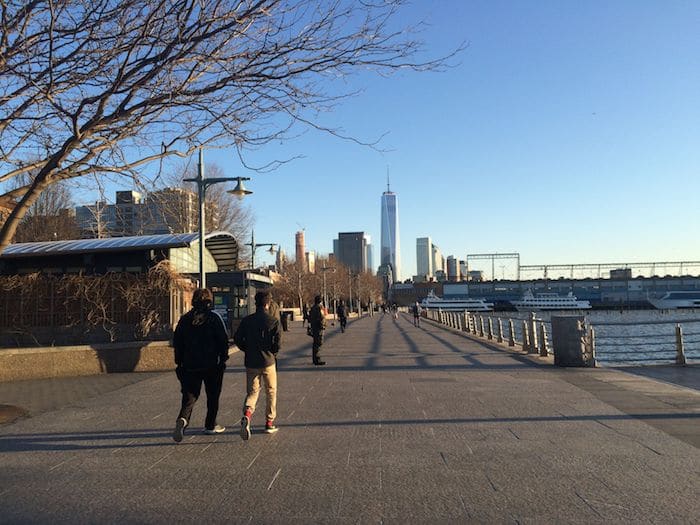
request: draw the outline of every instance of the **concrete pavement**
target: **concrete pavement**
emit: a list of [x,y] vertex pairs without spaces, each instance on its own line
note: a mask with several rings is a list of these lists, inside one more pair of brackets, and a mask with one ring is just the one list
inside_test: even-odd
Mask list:
[[[123,384],[109,376],[96,377],[113,383],[29,410],[34,416],[0,426],[0,497],[3,522],[123,522],[332,523],[563,522],[696,522],[700,513],[700,392],[619,370],[559,369],[535,359],[463,336],[426,322],[417,329],[408,317],[376,316],[352,322],[345,334],[331,327],[325,347],[327,367],[311,367],[310,340],[298,323],[291,323],[279,365],[279,434],[260,434],[264,411],[261,405],[254,417],[255,431],[249,442],[243,442],[236,433],[244,389],[241,354],[233,356],[224,383],[219,421],[232,431],[215,437],[195,433],[203,423],[205,399],[199,399],[186,440],[176,446],[170,436],[179,405],[178,385],[173,373],[123,375]],[[22,407],[22,395],[11,398],[11,385],[0,385],[0,403]],[[695,377],[699,369],[689,366],[686,374]]]

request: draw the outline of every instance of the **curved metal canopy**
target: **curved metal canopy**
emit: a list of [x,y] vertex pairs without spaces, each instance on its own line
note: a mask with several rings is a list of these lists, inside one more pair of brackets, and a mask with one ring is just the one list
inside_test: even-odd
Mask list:
[[[0,254],[1,258],[43,257],[73,254],[136,251],[185,247],[189,247],[198,243],[199,239],[198,233],[185,233],[183,234],[166,234],[108,238],[100,239],[86,239],[36,242],[11,244]],[[238,245],[233,235],[229,232],[219,231],[205,235],[205,246],[210,252],[220,270],[231,270],[236,269],[238,254]]]

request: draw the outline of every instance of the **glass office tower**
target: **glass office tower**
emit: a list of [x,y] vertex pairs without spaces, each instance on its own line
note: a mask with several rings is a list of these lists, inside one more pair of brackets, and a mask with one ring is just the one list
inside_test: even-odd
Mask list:
[[398,208],[397,198],[396,194],[390,191],[389,185],[387,182],[387,191],[382,194],[381,201],[381,217],[380,262],[382,266],[389,265],[391,266],[394,282],[400,282],[401,275],[400,258]]

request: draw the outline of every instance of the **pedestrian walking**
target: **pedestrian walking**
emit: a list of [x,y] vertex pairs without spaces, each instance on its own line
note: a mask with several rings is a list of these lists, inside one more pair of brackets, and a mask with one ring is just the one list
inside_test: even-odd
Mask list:
[[264,382],[266,394],[266,420],[264,432],[268,434],[277,432],[278,428],[275,424],[277,399],[277,381],[276,358],[281,346],[280,324],[278,318],[270,315],[271,297],[269,291],[259,291],[255,296],[256,312],[244,318],[241,322],[234,336],[234,342],[245,355],[244,360],[246,371],[246,396],[243,407],[243,414],[240,424],[240,435],[242,439],[249,440],[251,433],[250,427],[252,415],[255,411],[260,391]]
[[213,309],[213,295],[208,289],[196,289],[192,298],[192,309],[181,317],[175,329],[173,343],[177,377],[180,383],[182,396],[180,409],[173,434],[174,441],[178,443],[182,441],[185,430],[189,425],[193,408],[200,394],[203,382],[207,399],[207,410],[204,433],[209,434],[216,434],[224,432],[226,428],[216,423],[224,372],[228,355],[228,335],[222,318]]
[[414,326],[419,326],[420,324],[420,315],[421,309],[419,304],[416,300],[412,308],[414,320]]
[[341,330],[341,333],[344,333],[347,323],[347,310],[344,301],[340,300],[336,310],[338,317]]
[[321,296],[317,295],[314,300],[314,304],[309,311],[309,322],[311,330],[311,334],[313,339],[312,350],[313,365],[320,366],[327,364],[323,361],[322,361],[320,356],[323,343],[323,337],[326,326],[326,321]]
[[302,327],[306,327],[305,326],[308,321],[309,317],[309,310],[307,304],[303,304],[302,315]]

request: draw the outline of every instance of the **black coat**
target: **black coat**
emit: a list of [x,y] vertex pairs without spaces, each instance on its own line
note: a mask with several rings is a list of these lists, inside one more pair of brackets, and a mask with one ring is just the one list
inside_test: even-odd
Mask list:
[[198,311],[193,309],[182,316],[175,330],[173,342],[176,366],[189,370],[201,370],[224,365],[228,357],[228,335],[223,320],[217,313],[210,310]]
[[241,322],[234,336],[234,341],[238,348],[245,353],[244,363],[246,368],[265,368],[276,363],[276,354],[280,351],[281,343],[280,324],[278,319],[261,310],[247,316]]

